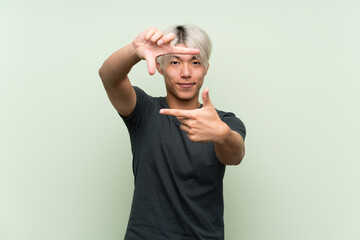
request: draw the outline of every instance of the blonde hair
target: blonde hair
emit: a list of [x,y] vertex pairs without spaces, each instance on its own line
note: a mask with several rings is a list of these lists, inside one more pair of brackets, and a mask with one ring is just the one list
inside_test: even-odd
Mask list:
[[[200,50],[200,54],[197,56],[201,63],[207,68],[209,61],[212,49],[212,44],[210,39],[206,32],[200,28],[194,25],[187,24],[185,25],[175,25],[170,27],[164,31],[164,35],[171,33],[175,33],[175,39],[169,44],[173,46],[183,44],[190,48],[195,48]],[[170,59],[171,55],[158,56],[157,60],[163,70],[165,65]]]

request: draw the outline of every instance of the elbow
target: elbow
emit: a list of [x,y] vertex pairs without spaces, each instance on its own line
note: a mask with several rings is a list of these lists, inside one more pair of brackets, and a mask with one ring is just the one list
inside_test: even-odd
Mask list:
[[230,165],[235,166],[240,164],[241,163],[244,156],[243,154],[240,156],[236,156],[235,158],[235,156],[232,158],[223,159],[219,158],[220,162],[225,165]]
[[110,85],[109,86],[109,82],[110,81],[106,80],[107,79],[106,74],[102,66],[98,71],[98,73],[102,82],[103,83],[104,87],[109,87]]
[[245,148],[243,148],[241,153],[235,165],[239,165],[242,161],[245,155]]
[[218,151],[215,150],[216,154],[217,157],[220,162],[225,165],[239,165],[242,161],[244,157],[245,153],[245,150],[243,146],[241,149],[242,150],[239,150],[234,153],[235,152],[222,153]]
[[237,163],[233,165],[239,165],[242,161],[245,155],[245,147],[243,143],[241,149],[242,150],[240,150],[235,163]]
[[233,166],[239,165],[242,161],[243,157],[239,157],[236,159],[234,159],[234,161],[227,165],[235,165]]
[[245,151],[244,150],[240,153],[239,154],[239,155],[235,157],[232,161],[227,164],[228,165],[235,165],[233,166],[239,165],[242,161],[245,155]]
[[232,165],[236,166],[240,164],[242,161],[242,159],[235,161],[233,165],[232,163]]
[[101,66],[98,71],[99,77],[100,75],[101,80],[103,80],[103,69]]

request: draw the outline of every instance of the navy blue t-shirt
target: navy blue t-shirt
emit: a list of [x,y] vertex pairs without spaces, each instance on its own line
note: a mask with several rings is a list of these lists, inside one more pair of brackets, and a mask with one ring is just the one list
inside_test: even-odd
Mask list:
[[[225,166],[216,157],[213,143],[200,143],[192,142],[180,128],[180,124],[176,117],[158,114],[160,109],[169,107],[164,97],[151,97],[138,87],[134,87],[137,99],[135,108],[129,116],[123,118],[129,132],[133,157],[133,169],[135,186],[131,211],[126,233],[125,240],[203,240],[224,240],[223,203],[223,178],[225,171]],[[237,132],[245,139],[246,132],[244,124],[234,114],[217,110],[220,117],[231,129]]]

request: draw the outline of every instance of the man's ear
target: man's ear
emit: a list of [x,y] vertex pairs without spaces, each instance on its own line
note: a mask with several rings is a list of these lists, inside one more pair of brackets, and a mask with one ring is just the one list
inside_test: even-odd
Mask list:
[[162,67],[160,65],[158,61],[156,61],[156,67],[158,72],[162,75],[163,75]]
[[209,65],[209,62],[205,70],[205,76],[207,74],[209,67],[210,63]]

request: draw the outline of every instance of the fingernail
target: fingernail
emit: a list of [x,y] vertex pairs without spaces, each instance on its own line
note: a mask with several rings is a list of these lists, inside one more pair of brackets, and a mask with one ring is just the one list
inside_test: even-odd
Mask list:
[[160,47],[163,43],[163,39],[162,41],[161,39],[157,41],[157,43]]
[[160,109],[159,113],[162,114],[165,112],[163,109]]

